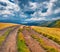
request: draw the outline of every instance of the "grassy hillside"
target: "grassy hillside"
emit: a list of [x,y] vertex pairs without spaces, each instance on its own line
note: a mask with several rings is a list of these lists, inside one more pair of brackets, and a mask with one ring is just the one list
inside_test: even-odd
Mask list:
[[48,38],[58,43],[59,45],[60,43],[60,28],[53,28],[43,27],[39,27],[35,26],[33,27],[32,27],[35,31]]
[[59,27],[60,29],[60,20],[57,20],[48,25],[48,27]]
[[[2,36],[0,36],[0,46],[2,46],[4,42],[4,45],[6,44],[7,46],[5,47],[5,46],[3,46],[5,48],[7,47],[7,48],[11,48],[11,50],[10,51],[12,51],[13,50],[12,47],[18,46],[16,47],[18,52],[35,52],[36,49],[36,52],[37,52],[37,49],[39,52],[43,52],[41,50],[45,51],[45,52],[60,52],[60,46],[59,45],[60,45],[60,28],[39,27],[39,26],[24,26],[24,25],[20,25],[20,27],[17,27],[17,28],[20,28],[18,30],[17,29],[13,27],[13,29],[10,28]],[[16,24],[0,23],[1,28],[0,29],[7,27],[12,26]],[[16,44],[13,41],[15,41],[16,42]],[[18,35],[15,37],[15,35]],[[11,42],[12,42],[12,45]],[[15,33],[16,32],[16,34]],[[11,34],[13,34],[11,35]],[[12,35],[14,35],[12,36]],[[40,35],[42,35],[40,36]],[[7,39],[7,38],[9,38]],[[13,38],[11,39],[11,38]],[[8,41],[6,42],[6,41]],[[15,45],[13,46],[13,45]],[[16,32],[17,31],[17,32]],[[3,33],[3,32],[2,32]],[[11,33],[11,34],[10,33]],[[15,38],[16,38],[16,39]],[[11,46],[12,46],[12,47]],[[41,47],[41,48],[40,48]],[[39,48],[39,49],[38,48]],[[3,50],[3,49],[2,49]],[[8,49],[9,50],[9,49]],[[40,49],[40,50],[39,50]],[[4,52],[4,51],[3,52]]]
[[1,29],[11,26],[16,25],[18,24],[6,23],[0,23],[0,29]]

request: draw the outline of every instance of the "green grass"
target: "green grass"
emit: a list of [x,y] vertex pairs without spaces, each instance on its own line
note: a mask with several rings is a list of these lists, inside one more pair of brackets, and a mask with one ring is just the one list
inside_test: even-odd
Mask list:
[[20,31],[18,34],[17,43],[18,52],[30,52],[27,46],[26,45],[23,35]]
[[31,35],[32,37],[32,38],[36,39],[39,43],[46,51],[47,52],[57,52],[59,51],[54,48],[50,46],[46,45],[42,39],[43,38],[39,38],[35,35]]
[[11,29],[9,29],[1,36],[0,37],[0,45],[1,45],[3,41],[4,41],[6,37],[9,33]]
[[18,31],[18,33],[22,32],[23,30],[21,27]]

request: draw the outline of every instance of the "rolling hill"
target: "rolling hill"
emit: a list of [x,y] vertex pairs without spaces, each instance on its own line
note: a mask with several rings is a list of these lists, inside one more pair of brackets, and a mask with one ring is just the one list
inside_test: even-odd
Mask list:
[[60,19],[58,20],[57,20],[49,24],[48,27],[60,27]]
[[[0,52],[12,52],[10,51],[17,52],[60,52],[60,28],[54,28],[44,27],[36,26],[32,26],[18,25],[12,24],[9,25],[9,23],[0,23],[1,27],[7,27],[5,29],[1,30],[0,31],[0,43],[1,49],[0,47]],[[12,27],[10,27],[10,25],[12,26]],[[16,25],[14,26],[13,26],[12,25]],[[45,22],[45,24],[46,24],[46,23]],[[8,29],[8,27],[9,27],[9,28]],[[54,32],[54,33],[53,34],[53,32]]]
[[0,29],[4,29],[4,28],[16,25],[18,24],[6,23],[0,23]]
[[60,18],[59,20],[47,21],[42,20],[44,21],[42,21],[30,22],[26,24],[23,25],[35,26],[47,27],[53,27],[60,28]]

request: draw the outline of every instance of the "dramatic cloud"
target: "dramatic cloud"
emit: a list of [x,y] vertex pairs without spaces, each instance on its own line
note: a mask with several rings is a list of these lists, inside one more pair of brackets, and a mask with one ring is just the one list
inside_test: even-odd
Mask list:
[[[37,3],[37,12],[36,10],[35,14],[39,14],[41,16],[47,16],[53,14],[54,12],[53,8],[54,4],[57,0],[50,0],[49,2],[45,1],[47,2]],[[34,15],[34,14],[33,13],[33,15]]]
[[6,17],[6,16],[10,15],[14,16],[15,14],[14,13],[19,11],[20,9],[18,5],[10,2],[7,0],[0,0],[0,15],[2,15]]
[[[51,20],[60,19],[60,1],[58,0],[0,0],[0,20],[3,19],[8,20],[6,19],[12,20],[16,20],[20,22],[21,23],[25,23],[23,22],[28,23],[31,21],[35,21],[46,20]],[[4,17],[6,18],[3,18]]]
[[52,18],[52,20],[55,20],[60,19],[60,17],[56,17],[58,18]]

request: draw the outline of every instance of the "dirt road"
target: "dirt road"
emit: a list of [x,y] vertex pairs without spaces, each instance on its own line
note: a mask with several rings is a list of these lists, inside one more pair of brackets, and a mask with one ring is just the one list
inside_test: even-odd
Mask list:
[[45,50],[41,47],[37,41],[36,41],[31,37],[29,32],[25,29],[24,28],[23,33],[24,37],[27,45],[31,52],[45,52]]
[[17,34],[19,27],[20,26],[18,26],[14,28],[9,34],[6,38],[6,39],[0,48],[0,52],[17,52],[17,48],[16,41],[17,43],[16,37],[17,39]]
[[[58,45],[57,43],[47,38],[47,37],[45,37],[42,35],[34,31],[32,28],[29,27],[29,29],[25,27],[24,25],[23,30],[22,32],[25,40],[25,42],[28,48],[30,49],[30,52],[48,52],[46,50],[44,50],[44,48],[42,47],[42,45],[40,45],[40,43],[35,39],[32,38],[31,35],[35,35],[36,37],[41,38],[45,44],[44,45],[53,47],[54,49],[58,50],[58,52],[60,52],[60,45]],[[12,29],[8,35],[3,43],[0,48],[0,52],[18,52],[18,50],[17,50],[17,33],[20,26],[18,25],[18,26],[11,27]],[[2,33],[3,33],[3,31],[5,31],[6,29],[5,30],[3,28]],[[7,29],[8,29],[8,28]]]
[[3,34],[11,28],[11,30],[15,28],[17,26],[13,26],[5,28],[1,30],[0,31],[0,36],[5,35]]

